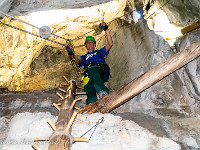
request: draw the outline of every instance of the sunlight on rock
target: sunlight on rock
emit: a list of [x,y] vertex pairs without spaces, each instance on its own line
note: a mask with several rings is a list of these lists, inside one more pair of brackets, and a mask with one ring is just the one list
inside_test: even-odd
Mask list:
[[[150,14],[150,15],[148,15],[144,18],[147,18],[148,22],[148,26],[150,29],[155,31],[155,33],[163,37],[170,45],[170,46],[174,46],[173,45],[176,40],[176,37],[178,37],[182,35],[181,31],[182,27],[178,27],[174,25],[170,24],[169,20],[167,16],[162,10],[158,10],[158,9],[155,4],[149,11],[148,14]],[[153,14],[152,17],[151,14]]]

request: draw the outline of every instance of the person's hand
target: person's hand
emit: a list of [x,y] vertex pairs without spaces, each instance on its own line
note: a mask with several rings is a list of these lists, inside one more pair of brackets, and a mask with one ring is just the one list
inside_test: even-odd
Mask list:
[[73,48],[72,44],[69,44],[66,46],[65,47],[69,55],[74,55]]
[[108,28],[108,27],[106,23],[104,22],[103,22],[99,24],[99,28],[103,29],[105,32]]

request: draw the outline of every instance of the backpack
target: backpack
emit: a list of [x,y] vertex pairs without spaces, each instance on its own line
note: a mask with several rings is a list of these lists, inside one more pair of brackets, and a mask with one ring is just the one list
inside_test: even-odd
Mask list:
[[[104,83],[108,81],[108,80],[110,76],[111,78],[110,69],[109,65],[105,62],[104,66],[104,70],[101,75],[101,78]],[[85,62],[84,67],[85,69],[86,63],[86,59],[87,53],[84,57]],[[99,53],[102,59],[104,59],[99,51],[95,51]]]
[[110,72],[110,68],[108,64],[107,65],[105,61],[105,67],[103,72],[101,76],[102,80],[104,83],[108,81],[109,77],[111,77]]

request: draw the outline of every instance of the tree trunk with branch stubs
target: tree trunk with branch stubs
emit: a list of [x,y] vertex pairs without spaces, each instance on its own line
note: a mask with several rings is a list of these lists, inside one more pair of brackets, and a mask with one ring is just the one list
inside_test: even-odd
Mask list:
[[67,126],[70,121],[71,118],[73,113],[73,109],[71,107],[72,103],[75,98],[76,90],[76,85],[75,81],[70,81],[69,84],[68,90],[66,91],[67,95],[65,99],[64,100],[63,104],[61,106],[61,110],[60,108],[58,119],[55,125],[56,127],[55,131],[54,132],[50,138],[50,142],[48,150],[70,150],[73,141],[73,137],[71,135],[71,126],[69,127]]
[[148,88],[162,79],[193,60],[199,56],[200,56],[200,41],[198,42],[193,44],[184,50],[172,56],[152,69],[145,73],[139,77],[133,80],[119,89],[107,95],[101,99],[98,100],[79,110],[79,113],[90,113],[88,114],[99,112],[103,113],[107,113],[111,111],[121,105],[125,103],[143,91]]

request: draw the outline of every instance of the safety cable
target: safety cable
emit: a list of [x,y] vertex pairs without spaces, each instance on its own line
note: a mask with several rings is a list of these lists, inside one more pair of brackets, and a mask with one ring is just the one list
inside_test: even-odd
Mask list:
[[165,5],[169,3],[170,0],[169,0],[159,8],[153,13],[151,15],[146,18],[147,20],[149,18],[154,14],[160,9],[164,7]]
[[[36,36],[46,40],[50,41],[54,43],[56,43],[62,46],[62,47],[66,45],[59,42],[46,38],[45,38],[40,35],[27,31],[23,29],[18,28],[18,27],[7,24],[1,21],[0,20],[0,24],[2,24],[6,26],[10,27],[23,32]],[[82,71],[78,64],[76,62],[74,58],[70,60],[73,68],[75,68],[73,69],[75,70],[77,77],[79,73],[82,73]],[[38,29],[40,30],[42,29],[36,26],[26,22],[13,16],[12,16],[1,11],[0,12],[0,13],[4,14],[4,15],[12,18],[28,25]],[[74,39],[70,40],[73,42],[73,41],[82,37],[99,28],[99,27],[94,28],[96,29],[90,30],[90,31],[79,36]],[[121,16],[114,19],[107,23],[108,24],[109,24],[117,19],[118,19],[128,14],[125,14]],[[64,38],[54,34],[51,35],[53,35],[60,38],[65,39],[67,42],[69,39]]]
[[[96,28],[92,30],[77,37],[71,40],[75,40],[93,31],[99,28],[100,27],[96,27]],[[169,0],[158,9],[147,18],[147,19],[157,12],[157,11],[163,7],[168,3],[169,3],[170,0]],[[126,15],[128,14],[125,14],[121,16],[114,19],[107,23],[108,25],[112,22],[116,20],[125,16]],[[136,10],[134,10],[129,13],[134,13],[132,12]]]
[[[0,12],[1,13],[6,16],[10,17],[21,22],[33,27],[39,29],[40,30],[42,29],[38,27],[29,23],[15,17],[1,11]],[[51,35],[61,38],[65,40],[69,40],[67,39],[62,37],[54,34],[52,32]]]
[[[25,30],[18,28],[14,26],[12,26],[2,22],[0,22],[2,24],[21,31],[23,32],[27,32],[26,33],[39,37],[41,37],[42,38],[41,36],[35,34]],[[40,29],[40,28],[33,25],[22,20],[10,15],[5,13],[1,11],[0,12],[1,13],[12,18],[24,23],[31,26],[36,28],[39,29]],[[73,41],[78,39],[88,34],[93,31],[94,31],[100,27],[96,27],[96,28],[89,31],[71,40]],[[147,18],[145,19],[147,19],[157,12],[157,11],[163,7],[168,3],[169,3],[170,0],[169,0],[164,4]],[[45,38],[42,39],[44,39],[50,41],[61,45],[63,46],[65,45],[61,43],[56,41]],[[126,15],[128,14],[125,14],[121,16],[114,19],[107,23],[108,24],[109,24],[114,21],[125,16]],[[54,34],[51,35],[53,35],[60,38],[67,40],[69,39],[67,39],[62,37]],[[134,10],[130,12],[131,14]]]
[[104,117],[102,117],[102,118],[98,120],[99,121],[95,123],[97,124],[95,125],[84,133],[80,138],[81,138],[94,128],[93,132],[92,133],[89,138],[89,140],[90,140],[95,131],[99,124],[104,122]]
[[[39,37],[45,40],[52,41],[50,42],[56,43],[62,46],[62,47],[66,45],[59,42],[46,38],[45,38],[40,35],[27,31],[11,25],[5,23],[1,21],[0,20],[0,24],[3,24],[4,25],[15,29],[29,34]],[[42,29],[38,27],[24,21],[15,17],[5,13],[1,11],[0,12],[0,13],[4,14],[4,15],[12,18],[28,25],[38,29],[40,30]],[[76,68],[75,71],[76,69],[77,74],[81,72],[81,71],[80,67],[77,68],[77,67],[78,65],[74,59],[71,60],[73,68]],[[93,31],[97,30],[100,27],[96,27],[96,28],[89,31],[71,40],[73,41],[78,39],[88,34]],[[163,7],[168,3],[169,3],[170,0],[169,0],[164,4],[162,6],[149,16],[148,17],[147,19],[157,12],[157,11]],[[126,14],[125,12],[125,14],[112,20],[109,22],[107,22],[108,25],[112,22],[118,19],[123,17],[128,14]],[[67,41],[68,39],[62,37],[51,33],[51,35],[58,37]],[[131,14],[129,13],[134,13],[132,12],[136,10],[134,10],[128,13]]]
[[[96,30],[100,27],[96,27],[95,29],[90,30],[90,31],[83,34],[71,40],[75,40],[80,38],[84,36],[85,35],[86,35],[91,32]],[[125,16],[126,15],[128,14],[125,14],[121,16],[114,19],[107,23],[108,25],[112,22],[116,20]],[[134,11],[129,12],[132,13]]]
[[[46,38],[41,37],[41,36],[31,32],[27,31],[11,25],[4,23],[1,21],[0,20],[0,24],[2,24],[15,29],[29,34],[39,37],[44,39],[58,44],[62,46],[62,47],[66,44],[63,44],[59,42]],[[26,24],[31,26],[40,30],[41,28],[38,27],[24,21],[8,14],[1,11],[0,12],[0,13],[4,14],[4,15],[12,18]],[[73,41],[82,37],[99,28],[99,27],[94,28],[96,29],[90,30],[90,31],[79,36],[71,40]],[[125,14],[121,16],[116,18],[106,24],[109,24],[117,19],[118,19],[128,14]],[[60,36],[53,34],[51,35],[53,35],[60,38],[67,40],[65,41],[70,40],[65,38],[64,38]]]
[[49,41],[59,44],[63,46],[65,45],[61,43],[50,39],[44,38],[37,34],[24,30],[14,26],[4,23],[1,21],[0,20],[0,24],[2,24],[6,26],[10,27],[23,32],[36,36]]

